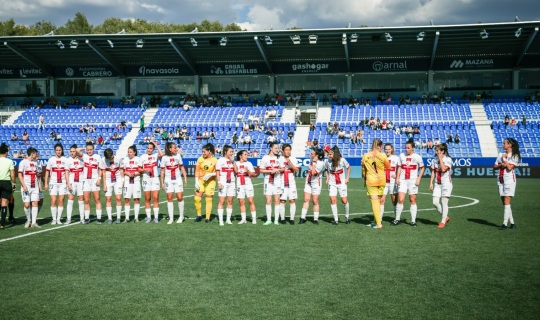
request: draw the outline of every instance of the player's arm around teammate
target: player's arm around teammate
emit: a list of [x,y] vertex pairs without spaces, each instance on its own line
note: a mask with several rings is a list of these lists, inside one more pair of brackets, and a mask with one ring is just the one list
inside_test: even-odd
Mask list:
[[[167,142],[165,145],[165,154],[162,158],[161,165],[161,171],[160,178],[162,187],[166,193],[167,197],[167,206],[169,218],[168,224],[172,224],[174,221],[174,210],[173,197],[175,194],[178,202],[179,216],[177,223],[182,223],[184,220],[184,207],[183,190],[187,185],[187,174],[178,148],[176,144],[172,142]],[[183,184],[180,175],[181,172],[183,179]]]
[[320,148],[312,148],[310,155],[311,162],[309,168],[304,189],[304,200],[299,224],[304,224],[306,221],[306,217],[310,202],[312,200],[314,217],[313,223],[318,225],[319,211],[319,198],[321,191],[321,177],[325,168],[324,157],[324,151]]
[[328,150],[328,159],[326,162],[326,172],[327,170],[326,183],[328,186],[331,209],[334,219],[333,224],[336,225],[339,223],[337,203],[337,195],[339,194],[341,201],[344,206],[346,220],[346,224],[350,224],[349,213],[349,208],[347,186],[350,178],[351,168],[347,160],[343,158],[338,147],[336,146]]
[[251,177],[256,177],[257,175],[252,164],[248,160],[248,153],[246,150],[242,150],[237,153],[236,160],[234,163],[234,170],[237,178],[236,185],[241,217],[240,225],[246,223],[246,215],[245,198],[247,198],[252,218],[252,224],[256,224],[257,215],[254,200],[254,190]]
[[[151,141],[148,143],[145,154],[140,157],[142,162],[140,171],[142,175],[142,179],[145,202],[146,223],[151,223],[151,201],[154,214],[154,222],[159,223],[159,202],[160,178],[158,175],[158,160],[163,157],[163,153],[157,141],[152,137]],[[153,154],[156,149],[158,150],[158,154]]]

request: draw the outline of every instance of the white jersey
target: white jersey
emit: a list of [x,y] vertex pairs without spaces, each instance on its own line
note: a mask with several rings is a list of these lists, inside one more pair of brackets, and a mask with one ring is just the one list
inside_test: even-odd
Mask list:
[[113,160],[109,160],[104,157],[101,160],[99,169],[105,170],[105,178],[107,185],[114,184],[121,180],[121,174],[120,167],[122,163],[122,158],[118,157],[119,156],[114,156]]
[[125,157],[122,161],[121,168],[124,172],[124,187],[125,187],[129,184],[139,184],[140,186],[140,176],[129,177],[127,174],[138,172],[141,167],[141,165],[139,157],[135,156],[133,158]]
[[424,163],[422,157],[415,153],[408,155],[402,153],[400,156],[401,168],[400,181],[411,180],[413,181],[417,179],[418,175],[418,170],[424,167]]
[[435,156],[431,163],[431,169],[435,174],[435,178],[434,183],[439,184],[449,184],[453,181],[451,181],[451,176],[452,160],[449,156],[444,156],[443,158],[443,162],[445,166],[449,168],[446,172],[443,173],[440,168],[440,165],[439,158]]
[[84,167],[83,176],[85,180],[98,179],[99,177],[99,167],[101,160],[101,156],[97,154],[92,154],[94,155],[90,156],[87,154],[83,154],[82,158],[84,165]]
[[[260,163],[260,168],[266,170],[277,170],[285,168],[285,161],[284,157],[278,157],[267,155],[265,155],[262,159]],[[264,180],[265,185],[269,184],[273,185],[282,186],[283,180],[283,173],[278,173],[272,174],[266,173]]]
[[24,183],[28,189],[39,189],[39,182],[40,174],[41,170],[38,169],[39,165],[37,161],[30,161],[24,158],[20,163],[18,167],[18,172],[22,174]]
[[65,184],[66,182],[65,176],[65,172],[67,168],[67,159],[63,156],[59,157],[53,156],[48,160],[47,164],[46,169],[49,173],[50,179],[50,184]]
[[217,178],[219,183],[223,185],[228,184],[234,184],[234,167],[233,162],[229,159],[223,157],[219,159],[218,160],[216,166],[216,171],[219,171],[219,175]]
[[70,183],[81,183],[83,177],[84,165],[83,161],[79,158],[73,158],[71,157],[66,160],[67,164],[67,168],[69,172],[69,179]]
[[337,166],[335,167],[330,159],[324,161],[325,168],[328,172],[328,185],[342,185],[346,184],[346,179],[347,173],[346,173],[349,167],[349,163],[346,159],[342,157],[339,161]]
[[164,179],[166,181],[174,181],[181,180],[181,173],[180,169],[183,165],[183,161],[181,155],[176,155],[170,156],[164,155],[161,160],[161,170],[165,170],[165,174]]
[[147,181],[159,177],[158,170],[158,156],[155,154],[150,155],[146,154],[144,154],[139,157],[141,165],[141,167],[145,170],[149,170],[150,172],[149,173],[145,172],[142,174],[143,180],[143,181]]
[[249,172],[253,172],[255,171],[252,163],[248,161],[244,162],[236,162],[237,167],[238,171],[236,175],[237,177],[237,186],[248,185],[252,185],[251,176],[250,178]]
[[[290,166],[288,161],[285,160],[284,164],[285,166],[285,170],[283,174],[283,186],[284,188],[288,188],[294,186],[294,188],[296,188],[295,175],[295,173]],[[290,155],[289,159],[293,164],[297,164],[297,160],[295,157],[291,156]]]
[[[506,168],[500,168],[499,170],[498,179],[498,183],[501,184],[515,184],[516,182],[516,178],[514,172],[514,170],[509,170]],[[518,160],[516,156],[514,156],[510,153],[511,154],[507,154],[507,158],[505,160],[510,164],[517,166],[518,162]],[[497,158],[495,163],[496,165],[500,164],[504,162],[503,157],[504,153],[500,153]]]
[[388,161],[390,165],[390,169],[389,170],[385,170],[386,178],[386,183],[389,184],[393,185],[395,182],[397,168],[401,166],[401,162],[399,157],[395,155],[392,155],[388,157]]
[[[306,178],[306,185],[313,186],[319,186],[320,188],[321,184],[322,174],[325,169],[325,161],[319,160],[321,161],[312,162],[309,167],[308,172],[308,174]],[[312,174],[312,167],[315,166],[317,174]]]

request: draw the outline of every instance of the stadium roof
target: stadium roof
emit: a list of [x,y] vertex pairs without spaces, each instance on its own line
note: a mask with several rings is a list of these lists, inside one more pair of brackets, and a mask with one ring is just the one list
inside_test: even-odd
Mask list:
[[[346,71],[355,71],[351,64],[362,60],[385,59],[416,59],[422,62],[425,70],[432,70],[439,59],[483,59],[499,57],[509,61],[506,65],[510,68],[540,68],[540,39],[538,34],[540,21],[523,22],[436,26],[321,29],[306,29],[273,31],[155,34],[106,34],[76,35],[51,35],[24,37],[0,37],[0,68],[17,68],[38,67],[46,76],[54,76],[54,68],[69,66],[107,66],[117,71],[120,76],[125,75],[126,66],[155,65],[181,65],[194,74],[198,74],[198,65],[218,63],[255,63],[264,64],[270,73],[276,73],[275,64],[282,62],[338,62],[346,66]],[[299,37],[299,44],[294,44],[295,36]],[[140,39],[144,42],[137,47],[136,42]],[[524,59],[530,62],[524,65]]]

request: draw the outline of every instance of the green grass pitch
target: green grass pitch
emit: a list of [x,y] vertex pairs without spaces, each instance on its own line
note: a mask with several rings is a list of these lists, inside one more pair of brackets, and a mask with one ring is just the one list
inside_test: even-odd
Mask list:
[[[4,319],[379,319],[538,319],[540,312],[540,239],[538,194],[539,180],[520,179],[512,206],[518,229],[501,231],[497,227],[502,223],[503,209],[494,179],[455,179],[449,214],[451,220],[445,229],[438,229],[439,216],[433,208],[427,179],[423,179],[418,200],[418,228],[406,224],[391,226],[392,208],[388,200],[382,232],[365,227],[373,218],[362,180],[354,179],[348,184],[353,224],[332,226],[327,189],[323,190],[321,197],[322,224],[263,226],[265,212],[261,180],[256,179],[256,202],[259,219],[258,224],[237,225],[239,213],[236,199],[234,203],[235,224],[220,227],[215,220],[211,224],[187,222],[168,226],[165,219],[158,224],[120,224],[51,226],[47,195],[40,216],[41,229],[25,229],[19,193],[16,194],[16,215],[20,224],[0,231],[0,311]],[[186,216],[193,218],[193,179],[186,191]],[[163,219],[168,215],[163,192],[160,214]],[[403,218],[410,220],[407,201]],[[302,204],[300,198],[297,204],[297,222]],[[217,195],[214,199],[214,214],[217,207]],[[144,217],[144,208],[140,208],[140,219]],[[303,191],[303,180],[297,184]],[[341,216],[344,207],[338,205]]]

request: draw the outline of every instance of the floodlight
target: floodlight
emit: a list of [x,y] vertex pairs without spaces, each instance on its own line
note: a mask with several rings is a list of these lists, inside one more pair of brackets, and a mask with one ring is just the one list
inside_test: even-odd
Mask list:
[[309,35],[308,39],[310,44],[316,44],[318,39],[318,36],[316,35]]
[[228,38],[226,37],[222,37],[219,43],[221,47],[222,46],[226,46],[228,41]]
[[347,35],[348,34],[344,33],[342,35],[342,43],[343,45],[347,44]]
[[125,30],[126,29],[123,29],[116,34],[120,34],[121,35],[126,33]]
[[417,41],[423,41],[425,36],[425,32],[422,32],[418,33],[416,37],[417,39]]
[[355,33],[351,35],[350,38],[350,42],[352,43],[356,43],[358,40],[358,34]]
[[62,41],[58,40],[56,44],[60,49],[64,49],[65,47]]
[[198,33],[198,27],[196,27],[190,32],[193,33]]
[[519,16],[515,16],[515,18],[514,22],[520,22],[521,20],[517,17]]
[[114,44],[111,40],[107,40],[107,41],[111,48],[114,48]]
[[144,40],[142,39],[138,39],[136,42],[136,48],[143,48],[144,44]]
[[72,49],[76,49],[78,46],[78,41],[76,40],[71,40],[70,44],[70,48]]
[[391,42],[393,38],[390,34],[391,33],[386,32],[385,35],[386,40],[387,42]]
[[48,33],[43,36],[53,36],[54,35],[54,31],[52,31]]
[[194,47],[198,46],[198,43],[197,42],[194,38],[190,38],[190,41],[193,47],[194,45]]
[[515,32],[515,37],[517,37],[517,38],[521,36],[522,30],[522,28],[518,28]]
[[264,38],[264,42],[265,41],[267,45],[272,45],[273,41],[270,36],[265,36]]
[[296,45],[301,43],[301,39],[299,35],[293,35],[295,36],[290,36],[291,39],[293,43],[294,44]]
[[480,32],[481,39],[487,39],[489,35],[489,34],[485,29]]

